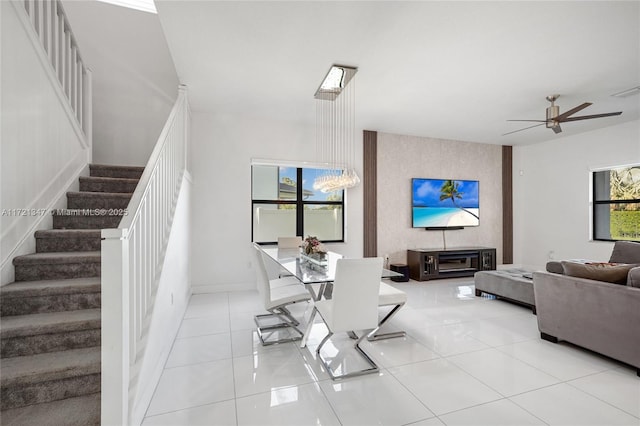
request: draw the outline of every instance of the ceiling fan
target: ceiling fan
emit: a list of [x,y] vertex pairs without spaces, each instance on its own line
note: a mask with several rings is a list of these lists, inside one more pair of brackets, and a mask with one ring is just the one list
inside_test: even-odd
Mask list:
[[546,120],[506,120],[510,121],[537,122],[538,124],[503,134],[502,136],[507,135],[543,125],[553,130],[556,134],[562,132],[560,125],[560,123],[606,117],[619,115],[623,112],[617,112],[571,117],[574,114],[593,104],[591,102],[586,102],[576,107],[561,114],[559,112],[559,106],[553,104],[561,95],[548,95],[546,98],[552,105],[546,108]]

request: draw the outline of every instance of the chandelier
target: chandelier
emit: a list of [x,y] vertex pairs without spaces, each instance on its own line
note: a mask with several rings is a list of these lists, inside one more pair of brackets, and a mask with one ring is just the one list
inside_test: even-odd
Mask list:
[[346,189],[356,186],[360,180],[354,168],[355,154],[355,78],[357,68],[337,65],[333,65],[315,94],[316,104],[316,142],[317,158],[322,162],[328,165],[328,170],[314,181],[313,188],[325,193]]

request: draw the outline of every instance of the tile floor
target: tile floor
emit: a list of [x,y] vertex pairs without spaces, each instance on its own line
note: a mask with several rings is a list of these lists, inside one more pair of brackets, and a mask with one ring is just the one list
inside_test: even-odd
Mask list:
[[[263,312],[257,291],[194,295],[191,299],[178,335],[142,425],[511,425],[640,425],[640,379],[633,368],[565,343],[553,344],[539,339],[536,318],[529,309],[496,299],[475,297],[473,283],[466,278],[427,282],[390,283],[408,293],[408,303],[387,327],[407,330],[407,337],[365,343],[363,347],[381,367],[380,373],[332,382],[316,358],[315,349],[327,331],[318,317],[306,349],[292,343],[261,347],[254,331],[253,315]],[[359,368],[361,361],[349,345],[351,341],[345,336],[337,335],[325,347],[328,358],[344,347],[346,355],[336,360],[346,369]],[[303,303],[293,312],[298,316],[308,315],[310,310]]]

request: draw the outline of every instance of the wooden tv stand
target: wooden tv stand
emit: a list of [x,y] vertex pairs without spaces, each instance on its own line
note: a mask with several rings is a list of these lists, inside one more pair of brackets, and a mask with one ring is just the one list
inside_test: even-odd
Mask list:
[[407,250],[407,261],[409,268],[409,274],[411,279],[421,281],[446,278],[473,276],[477,271],[490,270],[496,270],[496,249],[485,247],[459,247],[461,248],[441,249],[417,249]]

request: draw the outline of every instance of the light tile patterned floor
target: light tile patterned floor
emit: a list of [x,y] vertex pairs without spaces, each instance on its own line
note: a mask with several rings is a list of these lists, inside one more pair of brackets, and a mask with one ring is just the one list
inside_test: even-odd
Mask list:
[[[447,425],[640,425],[640,379],[633,368],[566,343],[554,344],[540,340],[535,317],[530,310],[504,301],[474,296],[473,284],[468,278],[427,282],[389,283],[407,292],[409,301],[387,328],[407,330],[407,337],[362,344],[381,368],[381,373],[332,382],[316,358],[315,349],[327,330],[317,318],[307,347],[302,349],[293,343],[262,347],[253,329],[253,315],[262,312],[258,294],[254,291],[194,295],[142,425],[409,425],[424,426]],[[346,336],[337,335],[325,348],[328,356],[352,343]],[[339,360],[347,368],[359,368],[361,361],[354,351]],[[308,315],[309,309],[304,304],[293,311],[298,316]]]

